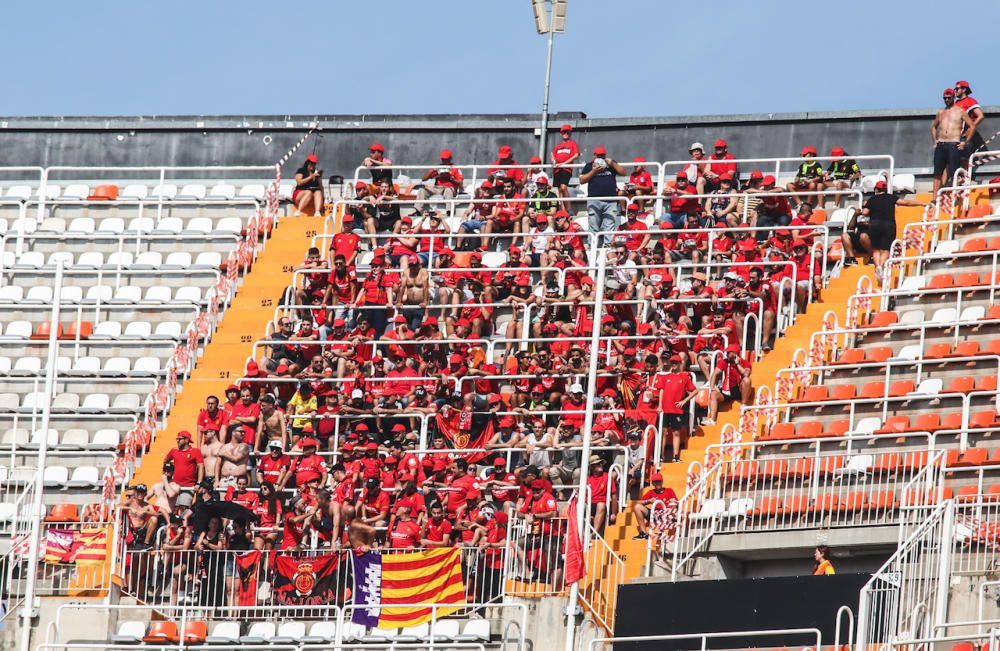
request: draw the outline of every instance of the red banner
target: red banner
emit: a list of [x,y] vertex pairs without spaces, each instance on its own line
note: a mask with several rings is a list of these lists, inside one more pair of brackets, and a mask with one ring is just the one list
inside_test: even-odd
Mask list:
[[[443,435],[453,449],[460,450],[470,448],[483,448],[494,434],[493,419],[489,420],[484,428],[477,434],[461,426],[460,422],[463,414],[462,410],[449,409],[448,417],[438,412],[436,419],[438,431]],[[480,452],[478,453],[470,453],[463,455],[468,462],[474,463],[486,457],[487,453]]]
[[577,498],[575,495],[569,502],[566,508],[567,532],[565,540],[565,581],[567,585],[578,582],[586,576],[586,570],[582,542],[577,515]]
[[256,549],[236,556],[236,566],[238,573],[238,606],[256,606],[261,552]]
[[281,555],[275,557],[274,568],[273,593],[278,603],[285,605],[310,606],[342,603],[344,595],[338,594],[343,581],[338,581],[339,572],[344,554],[328,554],[300,559],[291,556]]

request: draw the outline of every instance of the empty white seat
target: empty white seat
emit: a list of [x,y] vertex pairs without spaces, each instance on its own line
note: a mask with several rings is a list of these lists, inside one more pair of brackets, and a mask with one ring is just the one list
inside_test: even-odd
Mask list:
[[925,316],[923,310],[915,309],[917,310],[909,310],[901,314],[899,322],[900,324],[909,325],[913,325],[923,323]]
[[[29,339],[32,333],[32,325],[29,321],[21,320],[17,320],[7,324],[2,336],[5,339]],[[47,288],[51,291],[51,288]]]
[[65,431],[62,435],[59,442],[59,447],[63,449],[83,449],[89,447],[89,434],[86,429],[74,428]]
[[94,466],[78,466],[73,470],[72,475],[66,484],[67,488],[89,488],[100,484],[100,479],[98,469]]
[[143,321],[133,321],[126,324],[124,332],[122,334],[122,338],[141,339],[149,338],[151,331],[151,326],[149,322]]
[[48,449],[56,447],[59,443],[59,435],[57,429],[49,428],[47,432],[39,429],[32,432],[28,446],[34,448],[38,448],[42,445],[43,441]]
[[96,251],[88,251],[81,253],[76,262],[77,267],[97,268],[103,266],[104,262],[104,257],[103,253]]
[[0,445],[6,448],[22,448],[28,445],[30,438],[30,434],[26,428],[12,428],[6,430],[0,440]]
[[27,234],[34,233],[37,229],[37,221],[33,218],[29,218],[19,218],[14,221],[10,228],[10,232]]
[[10,372],[11,375],[21,375],[25,376],[32,375],[39,375],[41,368],[41,358],[32,356],[18,358],[14,364]]
[[13,303],[20,302],[24,296],[24,291],[23,287],[10,285],[6,286],[0,287],[0,303]]
[[60,288],[59,301],[62,305],[81,303],[83,300],[83,287],[69,285]]
[[109,285],[93,285],[87,289],[85,300],[88,302],[94,302],[107,303],[113,298],[113,288]]
[[455,642],[469,642],[473,643],[480,642],[490,642],[490,621],[485,619],[472,619],[467,621],[461,634],[455,637]]
[[89,447],[101,449],[116,449],[121,440],[121,434],[117,430],[111,429],[101,429],[94,433],[93,440]]
[[238,642],[240,637],[240,622],[234,621],[223,621],[216,624],[211,634],[206,637],[206,643],[211,644],[234,644]]
[[908,276],[903,279],[900,285],[900,289],[904,291],[916,291],[922,289],[926,283],[924,276]]
[[725,499],[705,499],[699,512],[690,515],[689,518],[700,519],[709,519],[726,512],[726,503]]
[[61,195],[63,199],[78,200],[85,200],[90,194],[90,187],[86,184],[69,184],[63,190]]
[[40,286],[34,286],[29,288],[24,300],[27,303],[51,303],[53,290],[51,286]]
[[203,184],[193,183],[195,184],[186,184],[177,192],[176,199],[195,200],[201,200],[205,198],[207,191],[206,186]]
[[61,393],[54,396],[51,403],[51,410],[53,411],[68,412],[73,411],[80,407],[80,395],[76,393]]
[[153,231],[155,227],[155,223],[152,217],[138,217],[131,219],[126,230],[129,232],[142,233],[148,233]]
[[865,474],[874,463],[874,456],[870,454],[856,454],[848,458],[843,468],[838,469],[836,472],[840,474]]
[[429,637],[433,639],[434,642],[438,643],[451,642],[459,635],[460,630],[459,621],[452,619],[438,619],[433,623],[431,633]]
[[894,192],[904,192],[915,193],[915,175],[908,173],[901,173],[892,175],[892,184]]
[[301,636],[299,642],[311,645],[329,643],[335,641],[337,628],[335,622],[329,621],[317,621],[312,624],[307,635]]
[[344,643],[355,643],[361,641],[364,637],[366,633],[366,628],[362,625],[349,621],[345,622],[341,632],[341,638]]
[[429,623],[424,623],[419,625],[402,628],[399,634],[394,637],[394,642],[402,644],[415,644],[420,642],[430,635],[430,627]]
[[194,303],[199,304],[202,302],[202,292],[201,288],[193,286],[185,286],[176,289],[174,296],[174,302]]
[[50,465],[45,468],[43,472],[43,482],[46,487],[62,487],[67,483],[69,476],[68,468],[66,466]]
[[148,195],[151,199],[174,199],[178,192],[176,184],[157,184]]
[[248,184],[241,187],[238,194],[239,198],[246,198],[260,201],[264,199],[266,192],[264,185],[260,184]]
[[269,642],[273,644],[297,644],[305,635],[305,623],[298,621],[287,621],[282,623],[278,626],[276,634],[269,639]]
[[921,346],[918,344],[910,344],[902,347],[895,357],[892,359],[903,360],[914,360],[920,358],[923,352]]
[[12,368],[12,360],[8,357],[4,356],[0,356],[0,375],[5,375],[9,373]]
[[215,251],[205,251],[198,254],[198,256],[193,266],[197,267],[212,268],[212,269],[217,268],[222,264],[222,258],[220,253]]
[[943,387],[943,381],[939,378],[927,378],[922,380],[915,390],[908,395],[936,395],[940,393]]
[[159,285],[155,285],[148,288],[145,296],[142,302],[158,304],[171,302],[172,292],[170,287]]
[[235,186],[223,183],[222,184],[218,184],[212,187],[207,196],[211,199],[231,200],[235,198],[236,192]]
[[155,331],[151,336],[152,339],[181,339],[181,325],[179,322],[171,321],[165,321],[163,322],[158,322]]
[[[11,467],[8,479],[10,484],[25,484],[33,482],[35,481],[36,467]],[[65,466],[61,467],[65,470]]]
[[870,434],[879,429],[882,425],[882,420],[878,417],[866,417],[857,422],[851,431],[855,433],[864,434]]
[[109,302],[117,304],[131,304],[140,302],[142,297],[141,288],[137,286],[127,285],[123,285],[116,290],[113,297]]
[[67,373],[71,370],[72,363],[71,359],[67,356],[58,356],[56,359],[56,364],[57,372],[61,374]]
[[139,200],[144,199],[148,196],[149,190],[147,186],[142,184],[128,184],[123,188],[119,194],[119,199]]
[[20,407],[21,403],[20,397],[17,393],[5,392],[0,394],[0,411],[15,411]]
[[96,325],[90,339],[116,339],[122,336],[122,323],[117,321],[102,321]]
[[937,325],[953,325],[957,320],[957,310],[954,308],[940,308],[935,311],[927,322],[928,324]]
[[280,184],[278,190],[278,197],[282,200],[291,200],[292,194],[295,188],[295,181],[283,180]]
[[32,195],[32,190],[31,186],[25,185],[14,185],[7,189],[6,197],[17,200],[28,201]]
[[131,375],[136,376],[152,376],[159,375],[161,368],[160,361],[157,357],[149,356],[144,356],[136,359],[132,367]]
[[[0,523],[7,523],[12,521],[15,519],[17,512],[17,508],[14,503],[6,502],[0,502]],[[0,480],[4,480],[1,476]]]
[[123,219],[118,217],[108,217],[101,220],[96,230],[98,233],[117,234],[122,234],[125,230],[125,224]]
[[132,265],[133,268],[158,268],[162,265],[163,261],[162,253],[155,251],[145,251],[138,254]]
[[173,268],[184,269],[190,266],[192,258],[190,253],[186,251],[177,251],[169,254],[166,260],[162,266],[164,268]]
[[977,321],[984,318],[986,315],[986,309],[982,306],[971,306],[963,309],[959,318],[959,321],[964,322],[970,322]]
[[494,268],[502,266],[506,263],[507,254],[499,252],[487,252],[482,255],[482,266],[487,267]]
[[239,217],[226,217],[221,219],[220,219],[214,230],[221,233],[227,233],[240,234],[243,229],[243,220]]
[[197,217],[189,220],[184,229],[184,233],[207,234],[212,231],[212,219],[205,217]]
[[111,642],[116,645],[127,644],[140,644],[146,633],[146,626],[145,622],[141,621],[128,620],[120,623],[117,633],[111,636]]
[[180,218],[172,217],[164,217],[157,222],[155,227],[154,232],[161,233],[180,234],[183,230],[183,224]]
[[134,393],[122,393],[116,395],[112,403],[111,408],[112,411],[128,412],[137,411],[141,406],[141,400],[139,395]]
[[109,254],[106,261],[103,265],[104,269],[112,269],[127,268],[132,266],[134,262],[132,253],[127,251],[115,252]]
[[18,256],[13,265],[14,268],[36,268],[44,266],[45,263],[44,254],[36,251],[25,251]]
[[960,250],[961,242],[957,240],[940,240],[931,254],[934,256],[950,256]]
[[129,359],[125,357],[110,357],[105,362],[104,367],[101,372],[102,375],[125,376],[129,374],[131,370],[131,363]]
[[275,634],[275,625],[270,622],[254,622],[249,629],[247,635],[239,637],[240,644],[266,644]]
[[71,220],[65,232],[67,233],[82,234],[92,234],[95,230],[95,222],[93,218],[89,217],[76,217]]
[[103,393],[92,393],[85,396],[80,407],[81,412],[92,413],[104,413],[108,411],[110,407],[110,399],[108,395]]

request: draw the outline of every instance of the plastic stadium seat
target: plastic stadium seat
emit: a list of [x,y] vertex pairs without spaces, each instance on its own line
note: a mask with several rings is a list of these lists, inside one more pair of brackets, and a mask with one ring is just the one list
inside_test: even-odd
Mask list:
[[918,344],[912,344],[910,345],[904,345],[893,359],[900,360],[916,360],[922,357],[923,352],[921,346]]
[[212,231],[212,219],[205,217],[198,217],[189,220],[184,228],[184,234],[193,234],[206,235]]
[[995,392],[998,387],[998,379],[996,375],[989,375],[985,376],[982,376],[976,381],[975,390],[980,391],[986,391]]
[[785,422],[779,422],[772,426],[771,430],[766,437],[767,440],[784,440],[793,438],[795,435],[795,426],[793,423]]
[[904,312],[900,317],[900,324],[907,325],[918,325],[925,320],[925,312],[921,309],[915,309]]
[[[1000,355],[1000,338],[996,339],[992,339],[988,342],[983,350],[983,354],[994,355]],[[1000,307],[999,305],[993,307]]]
[[265,644],[275,635],[276,629],[275,625],[270,622],[254,622],[249,629],[247,635],[239,637],[240,644]]
[[472,619],[466,622],[460,635],[455,636],[456,643],[484,643],[490,641],[490,621],[486,619]]
[[222,264],[222,258],[220,253],[215,251],[206,251],[198,254],[197,258],[191,267],[198,268],[203,268],[212,269],[219,268]]
[[832,421],[827,427],[824,433],[824,437],[838,437],[845,436],[850,430],[850,421],[845,419]]
[[28,289],[23,302],[30,303],[52,303],[53,293],[53,289],[48,286],[35,286]]
[[157,304],[170,303],[172,296],[172,291],[170,287],[159,285],[154,285],[147,289],[145,296],[141,302],[145,304]]
[[808,421],[802,423],[797,427],[795,436],[798,438],[818,438],[823,436],[822,425],[819,421]]
[[794,496],[786,497],[784,504],[784,512],[789,515],[799,515],[808,512],[810,509],[810,499],[808,495],[798,495]]
[[817,467],[820,474],[827,475],[835,474],[844,467],[844,458],[841,456],[820,457],[816,462]]
[[90,321],[77,322],[75,321],[68,324],[64,330],[60,338],[66,340],[74,340],[78,338],[82,340],[88,339],[93,333],[93,325]]
[[807,387],[798,401],[801,402],[820,402],[828,400],[828,388],[824,385],[813,385]]
[[150,623],[149,631],[143,638],[143,642],[154,644],[163,644],[169,642],[177,642],[179,639],[176,621],[154,621]]
[[868,505],[868,499],[866,493],[857,490],[846,495],[840,505],[840,510],[851,512],[853,512],[865,509]]
[[900,380],[894,382],[890,385],[888,395],[891,397],[901,397],[913,392],[915,388],[913,380]]
[[978,486],[964,486],[959,488],[956,493],[957,500],[960,502],[971,502],[978,501],[979,494],[979,490]]
[[983,501],[988,502],[996,502],[1000,501],[1000,485],[994,484],[988,487],[985,492],[983,496]]
[[807,478],[812,476],[814,468],[814,462],[812,457],[801,457],[793,460],[788,472],[789,477]]
[[974,378],[966,376],[960,376],[953,379],[944,390],[945,393],[967,393],[971,391],[975,388],[975,382]]
[[140,396],[134,393],[120,393],[115,396],[109,411],[116,412],[133,412],[138,410],[141,406],[142,402]]
[[783,505],[781,499],[773,496],[766,496],[759,499],[756,504],[755,508],[751,511],[750,515],[761,517],[772,517],[783,511]]
[[136,644],[142,642],[146,632],[146,622],[130,620],[121,622],[118,629],[117,633],[111,636],[111,641],[113,645]]
[[963,273],[959,273],[955,278],[954,286],[966,288],[978,286],[980,283],[979,274],[975,272],[967,272]]
[[225,217],[219,220],[213,231],[220,234],[232,234],[239,235],[244,231],[243,220],[238,217]]
[[838,496],[834,494],[821,494],[816,497],[811,509],[816,512],[826,513],[840,511],[844,510],[844,506],[841,504]]
[[898,508],[895,492],[891,490],[876,491],[869,497],[867,506],[868,510],[880,510],[889,511]]
[[70,450],[82,450],[89,447],[89,434],[86,430],[78,428],[73,428],[64,431],[59,442],[59,448]]
[[859,397],[867,399],[882,398],[885,394],[886,387],[884,382],[879,381],[875,382],[870,382],[864,385],[859,393]]
[[206,641],[207,633],[207,622],[199,620],[189,621],[185,624],[181,637],[181,641],[185,644],[201,644]]
[[241,187],[237,196],[242,199],[251,199],[259,201],[264,199],[266,192],[264,185],[260,184],[248,184]]
[[69,503],[53,504],[43,521],[47,522],[57,522],[62,523],[75,522],[79,522],[79,514],[77,505]]
[[168,183],[166,184],[157,184],[149,193],[149,198],[156,199],[174,199],[177,194],[177,185]]
[[773,480],[782,478],[788,474],[788,461],[785,459],[765,459],[760,462],[760,475],[764,478]]
[[164,217],[157,222],[154,231],[155,233],[178,235],[183,232],[183,223],[180,218],[170,217]]
[[[337,627],[336,622],[318,621],[312,624],[307,635],[302,636],[298,641],[303,644],[314,645],[329,643],[335,641]],[[442,620],[445,621],[455,621],[453,620]]]
[[958,320],[964,323],[976,321],[983,319],[986,313],[986,308],[982,306],[971,306],[963,308]]
[[107,449],[112,450],[117,448],[121,441],[121,435],[119,431],[112,429],[101,429],[94,433],[93,439],[88,447],[92,449]]
[[150,322],[145,321],[132,321],[127,324],[123,333],[122,334],[122,338],[127,339],[147,339],[150,337],[152,330]]
[[22,357],[17,359],[10,371],[10,375],[21,376],[32,376],[40,374],[42,360],[38,357]]
[[[991,205],[987,204],[975,204],[977,205],[970,206],[966,212],[965,219],[976,219],[986,217],[994,213]],[[953,649],[953,651],[965,651],[963,648],[963,650]]]
[[957,322],[958,318],[957,310],[954,308],[939,308],[931,315],[930,319],[927,319],[926,323],[930,325],[941,326],[952,326]]
[[186,184],[176,193],[176,198],[187,200],[203,200],[207,194],[207,190],[205,184],[193,183],[191,184]]
[[972,238],[961,243],[960,252],[971,253],[985,251],[987,248],[987,241],[983,238]]
[[729,480],[732,482],[738,482],[746,484],[755,482],[759,474],[759,463],[756,461],[738,461],[732,465]]
[[236,189],[234,185],[222,183],[213,186],[207,195],[207,198],[211,199],[228,200],[233,200],[236,195]]
[[174,321],[164,321],[158,323],[155,330],[150,336],[151,339],[170,339],[177,340],[181,338],[182,334],[181,324]]
[[453,619],[439,619],[432,623],[431,632],[426,641],[433,641],[436,643],[445,643],[453,641],[459,634],[460,627],[458,621]]
[[951,354],[951,346],[947,343],[938,343],[929,345],[922,356],[926,359],[938,359],[946,357]]
[[903,458],[902,466],[904,470],[911,471],[916,471],[926,466],[929,458],[929,453],[926,451],[907,452]]
[[867,350],[866,361],[874,363],[877,362],[884,362],[892,357],[892,349],[889,347],[876,347]]
[[831,387],[829,396],[830,400],[843,401],[853,400],[856,396],[856,386],[853,384],[838,384]]
[[176,269],[184,269],[190,266],[192,261],[192,258],[190,253],[186,251],[179,251],[170,253],[162,264],[163,268]]
[[69,478],[69,471],[67,467],[63,466],[47,466],[43,472],[43,482],[46,487],[55,488],[61,488],[65,486]]
[[863,363],[865,360],[865,353],[864,349],[850,348],[842,350],[840,357],[834,362],[835,364],[852,365]]
[[908,430],[910,423],[909,417],[904,415],[895,415],[887,418],[882,428],[876,431],[878,433],[900,433],[905,432]]
[[886,311],[873,314],[869,326],[872,328],[884,328],[898,323],[899,319],[899,315],[893,311]]
[[945,454],[945,465],[949,467],[953,467],[958,464],[959,459],[961,454],[961,451],[957,449],[948,449]]
[[997,416],[996,412],[992,410],[981,411],[971,415],[969,421],[969,428],[993,428],[997,422]]
[[945,488],[943,495],[939,496],[937,487],[925,490],[919,489],[908,489],[904,495],[903,500],[903,504],[907,506],[915,506],[936,505],[942,500],[950,500],[954,494],[952,488]]
[[980,345],[978,341],[964,341],[957,344],[950,355],[956,357],[972,357],[980,354]]
[[430,623],[424,623],[420,625],[402,628],[398,635],[393,638],[393,642],[399,644],[415,644],[420,642],[428,636],[430,632]]
[[883,476],[888,475],[895,474],[901,466],[901,454],[892,452],[894,453],[886,453],[876,456],[874,465],[872,467],[872,472]]
[[236,621],[224,621],[216,624],[212,631],[212,634],[206,637],[207,644],[234,644],[239,642],[240,634],[240,623]]
[[[51,323],[47,321],[40,323],[30,337],[30,339],[37,340],[48,340],[51,332]],[[56,336],[59,337],[62,333],[62,328],[61,324],[57,324]]]

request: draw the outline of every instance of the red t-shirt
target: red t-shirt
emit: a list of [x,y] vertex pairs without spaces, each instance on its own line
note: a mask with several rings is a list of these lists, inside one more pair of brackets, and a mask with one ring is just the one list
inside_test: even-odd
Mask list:
[[204,463],[204,459],[200,449],[189,447],[183,451],[177,448],[170,450],[165,457],[164,461],[172,461],[174,465],[173,481],[183,487],[189,487],[194,486],[197,480],[197,466]]
[[613,482],[610,482],[610,475],[606,472],[598,476],[592,474],[588,476],[587,483],[590,490],[591,499],[593,504],[602,503],[608,504],[608,495],[609,481],[611,488],[611,495],[615,495],[615,486]]
[[447,494],[447,510],[449,514],[455,514],[460,509],[466,506],[467,502],[471,499],[475,499],[479,496],[478,481],[474,476],[466,475],[451,482],[449,488],[451,489]]
[[282,519],[282,504],[280,500],[275,500],[275,515],[270,515],[268,511],[268,502],[264,501],[259,501],[254,509],[255,513],[259,516],[260,520],[257,526],[261,529],[275,529],[279,520]]
[[727,161],[736,160],[732,154],[728,153],[721,157],[719,157],[714,153],[709,156],[710,163],[706,166],[706,170],[718,175],[721,175],[727,172],[735,176],[737,171],[737,167],[736,163],[728,162],[717,162],[720,161]]
[[721,372],[720,389],[724,392],[731,393],[737,391],[742,380],[742,369],[749,368],[749,363],[744,360],[740,360],[737,364],[732,364],[726,359],[721,359],[717,364],[717,369]]
[[683,399],[689,392],[696,390],[689,373],[679,372],[677,373],[659,373],[653,383],[653,387],[661,392],[661,402],[660,406],[663,413],[672,414],[680,414],[684,413],[682,409],[677,408],[676,403]]
[[670,200],[670,212],[675,213],[686,213],[690,210],[697,209],[698,205],[698,198],[688,198],[683,196],[697,194],[696,189],[689,185],[682,190],[677,188],[677,195]]
[[669,487],[664,487],[659,491],[653,488],[649,488],[641,495],[640,500],[642,501],[651,500],[660,500],[665,503],[671,500],[675,500],[677,499],[675,491]]
[[258,470],[262,475],[264,480],[276,485],[283,470],[291,467],[291,460],[289,456],[283,454],[276,459],[269,454],[259,459],[257,464]]
[[652,187],[653,183],[651,175],[649,171],[644,169],[640,171],[633,171],[629,177],[629,182],[636,186],[647,187]]
[[354,267],[347,267],[343,276],[338,275],[336,270],[330,272],[328,280],[333,287],[337,297],[340,302],[348,302],[351,298],[351,291],[357,281],[356,273]]
[[301,456],[296,459],[292,466],[295,476],[295,480],[296,486],[304,486],[309,480],[319,477],[326,472],[326,464],[319,455],[313,454],[310,456]]
[[516,167],[511,168],[509,167],[500,168],[501,165],[510,166],[515,166],[520,165],[516,160],[512,159],[506,162],[497,159],[492,163],[493,167],[488,170],[488,175],[501,179],[506,178],[510,178],[517,184],[523,184],[525,176],[524,170]]
[[426,539],[435,542],[443,542],[445,536],[451,534],[452,530],[452,525],[447,519],[442,518],[441,522],[437,523],[432,519],[427,519],[426,534]]
[[447,169],[447,175],[442,176],[437,168],[430,170],[430,178],[434,178],[436,187],[446,187],[458,190],[458,185],[464,178],[462,172],[456,167],[452,167]]
[[390,534],[390,548],[401,549],[408,549],[418,547],[420,539],[420,529],[418,525],[412,520],[400,521],[396,522]]
[[210,415],[206,409],[202,409],[198,415],[197,424],[200,431],[213,430],[221,433],[223,427],[227,424],[228,420],[226,412],[221,408],[216,411],[215,417]]
[[301,545],[304,535],[304,523],[293,523],[292,520],[297,514],[293,512],[289,512],[284,515],[281,549],[290,549],[295,547]]
[[[259,403],[252,402],[246,406],[241,399],[232,408],[232,418],[243,417],[251,417],[259,419],[260,413]],[[256,425],[243,424],[242,427],[244,434],[244,441],[253,442],[256,432]]]
[[390,499],[387,492],[380,490],[378,494],[373,498],[366,492],[361,502],[362,516],[368,518],[377,516],[389,507]]
[[[639,249],[643,241],[648,233],[637,233],[633,234],[625,235],[624,238],[626,249],[630,251],[635,251]],[[635,221],[628,220],[621,226],[621,230],[625,232],[640,231],[648,231],[649,227],[645,221],[641,219],[641,214]]]
[[227,490],[225,496],[225,501],[236,503],[252,511],[256,510],[259,499],[257,494],[248,490],[237,494],[235,486],[230,486]]
[[556,165],[554,171],[570,171],[572,168],[561,166],[558,165],[579,154],[579,148],[576,142],[572,140],[561,141],[552,149],[552,157]]
[[351,256],[357,253],[359,244],[361,239],[359,235],[352,233],[338,233],[332,239],[330,248],[334,253],[334,255],[343,255],[348,264],[352,258]]

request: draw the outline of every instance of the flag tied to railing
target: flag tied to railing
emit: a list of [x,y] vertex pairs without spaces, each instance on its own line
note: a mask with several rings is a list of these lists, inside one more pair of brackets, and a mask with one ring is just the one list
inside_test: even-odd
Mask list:
[[107,528],[88,528],[80,530],[60,529],[51,528],[46,530],[45,539],[45,562],[51,564],[75,564],[79,566],[102,565],[106,560],[108,535]]
[[[339,603],[338,580],[343,554],[337,553],[301,558],[285,555],[277,555],[274,560],[274,577],[272,589],[277,602],[283,605],[308,606],[316,606]],[[241,571],[251,563],[252,556],[241,563]]]
[[[367,627],[394,628],[416,626],[431,621],[432,617],[440,618],[457,610],[466,602],[465,589],[461,568],[461,549],[449,548],[409,553],[382,554],[375,551],[352,555],[354,565],[353,622]],[[414,608],[399,607],[394,604],[442,604],[434,610],[430,606]]]
[[575,494],[570,500],[566,508],[567,530],[564,553],[565,557],[565,580],[567,585],[573,584],[585,578],[586,570],[583,547],[577,515],[578,498]]

